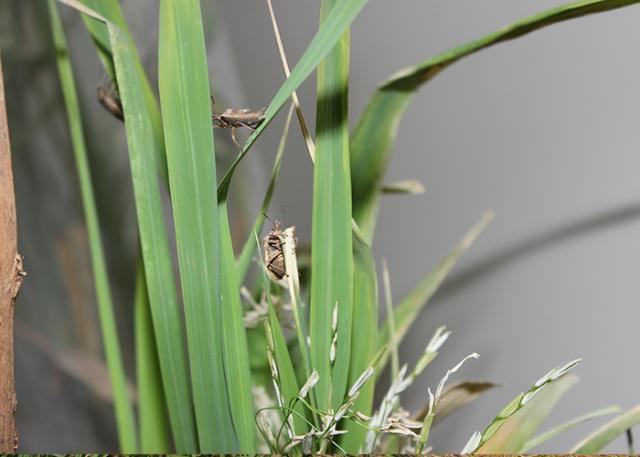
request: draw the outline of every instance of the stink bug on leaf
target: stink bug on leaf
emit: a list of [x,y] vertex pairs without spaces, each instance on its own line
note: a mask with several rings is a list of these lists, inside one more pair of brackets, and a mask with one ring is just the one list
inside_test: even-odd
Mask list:
[[[240,109],[235,109],[231,108],[227,109],[221,114],[212,114],[213,127],[226,128],[230,128],[232,139],[237,146],[241,147],[236,138],[236,129],[240,127],[245,127],[253,131],[258,128],[265,118],[266,106],[257,111],[244,108]],[[212,105],[214,101],[212,96]]]
[[283,250],[281,224],[277,221],[272,221],[273,227],[266,237],[263,240],[265,259],[265,264],[268,274],[274,281],[278,281],[284,278],[286,274],[286,267],[285,267]]

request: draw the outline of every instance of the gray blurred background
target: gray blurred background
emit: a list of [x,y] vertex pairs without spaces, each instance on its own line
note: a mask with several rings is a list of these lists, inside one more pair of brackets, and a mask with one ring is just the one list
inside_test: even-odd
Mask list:
[[[464,368],[458,377],[497,380],[506,384],[450,418],[433,432],[434,451],[459,451],[474,430],[483,428],[505,403],[554,366],[579,356],[585,359],[577,371],[582,381],[561,401],[544,428],[611,403],[627,408],[640,402],[637,383],[640,372],[637,330],[640,316],[640,136],[640,68],[637,45],[640,40],[640,5],[557,25],[482,52],[453,65],[421,90],[404,118],[387,176],[388,181],[415,178],[426,184],[426,195],[384,198],[373,250],[380,267],[382,258],[388,259],[394,297],[399,300],[443,257],[486,208],[495,209],[497,217],[417,321],[400,351],[402,362],[414,363],[437,326],[447,325],[454,333],[434,364],[404,398],[405,405],[417,410],[426,400],[426,386],[434,386],[446,370],[471,351],[482,355]],[[104,380],[88,380],[93,390],[76,381],[68,365],[78,347],[86,360],[75,371],[84,372],[101,352],[82,215],[65,117],[50,41],[45,3],[41,0],[0,1],[0,31],[14,159],[21,249],[29,274],[17,307],[17,344],[18,423],[23,451],[115,451],[116,441],[110,405],[94,393]],[[528,15],[563,2],[548,0],[370,1],[352,28],[350,105],[353,124],[376,86],[394,72]],[[131,347],[131,310],[136,239],[128,164],[122,127],[96,104],[95,87],[103,75],[91,42],[77,13],[61,8],[80,89],[101,217],[105,224],[106,241],[124,347]],[[258,107],[266,105],[283,80],[265,1],[259,0],[203,1],[212,89],[224,105]],[[302,243],[310,239],[312,171],[298,128],[293,128],[271,213],[296,226]],[[267,180],[283,119],[282,114],[244,161],[233,192],[250,196],[234,213],[239,226],[254,216]],[[295,63],[317,29],[318,2],[310,0],[273,0],[289,59]],[[157,57],[157,2],[124,0],[123,5],[154,86]],[[604,419],[567,433],[543,446],[540,452],[565,451]],[[314,126],[314,77],[298,91],[308,122]],[[222,165],[232,157],[227,141],[220,145]],[[604,451],[627,451],[622,439]],[[132,374],[131,350],[124,353]]]

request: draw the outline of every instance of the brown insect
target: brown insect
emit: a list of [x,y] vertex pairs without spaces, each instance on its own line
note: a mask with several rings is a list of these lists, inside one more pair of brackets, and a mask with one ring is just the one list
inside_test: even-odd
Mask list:
[[107,79],[97,86],[97,92],[98,100],[104,108],[114,116],[122,121],[124,118],[123,107],[116,87],[113,81],[109,79]]
[[[263,242],[265,257],[265,263],[268,274],[274,281],[278,281],[284,278],[286,274],[286,270],[283,251],[281,226],[279,221],[272,221],[273,227],[266,237],[264,237]],[[268,216],[264,216],[271,220]]]
[[[236,138],[236,128],[245,127],[253,131],[255,131],[265,119],[266,106],[259,110],[255,111],[246,108],[238,109],[231,108],[227,109],[221,114],[212,114],[213,127],[226,128],[230,128],[232,139],[237,146],[241,147]],[[213,96],[212,98],[212,104],[214,103]]]

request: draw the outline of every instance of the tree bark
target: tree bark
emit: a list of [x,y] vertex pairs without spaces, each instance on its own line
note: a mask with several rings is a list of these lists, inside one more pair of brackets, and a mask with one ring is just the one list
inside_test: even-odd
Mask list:
[[14,453],[18,446],[18,437],[15,425],[16,400],[14,378],[13,330],[14,304],[25,273],[22,268],[22,259],[17,250],[17,237],[15,199],[10,149],[2,72],[2,65],[0,59],[0,453]]

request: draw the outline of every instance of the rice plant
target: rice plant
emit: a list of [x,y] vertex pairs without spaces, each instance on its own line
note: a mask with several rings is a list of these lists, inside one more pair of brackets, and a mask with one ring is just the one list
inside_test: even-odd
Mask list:
[[[379,323],[378,278],[371,247],[381,198],[385,192],[419,193],[421,184],[409,181],[385,188],[383,179],[401,119],[416,92],[439,73],[463,57],[554,24],[635,4],[640,0],[579,0],[547,10],[395,73],[374,92],[354,128],[350,129],[348,98],[351,25],[368,0],[320,0],[320,25],[301,58],[290,69],[271,0],[264,1],[265,15],[270,15],[279,49],[271,64],[283,67],[284,81],[264,110],[231,110],[213,114],[201,10],[197,0],[162,0],[148,6],[159,8],[158,82],[149,82],[118,0],[47,0],[62,90],[66,106],[91,251],[101,327],[121,451],[125,453],[211,453],[424,452],[430,449],[430,438],[441,419],[497,385],[490,382],[461,381],[447,387],[448,381],[479,355],[472,353],[447,371],[426,393],[424,410],[412,413],[402,406],[402,394],[441,352],[451,334],[442,326],[425,345],[425,351],[414,367],[403,364],[397,348],[421,311],[459,259],[470,248],[494,216],[488,210],[443,260],[405,297],[393,304],[388,272],[383,269],[387,318]],[[140,251],[134,308],[137,410],[128,393],[115,320],[91,178],[73,69],[58,10],[69,6],[82,15],[112,89],[101,93],[102,104],[124,121],[134,193]],[[498,412],[493,421],[454,451],[469,453],[524,452],[585,421],[620,411],[615,407],[598,409],[542,434],[535,435],[559,399],[574,384],[576,360],[551,370]],[[311,261],[303,261],[296,253],[295,227],[276,227],[261,241],[294,112],[313,164],[313,188]],[[237,167],[277,115],[291,102],[268,187],[242,250],[234,251],[229,213],[231,183]],[[576,445],[572,452],[595,453],[640,421],[638,407],[621,414]],[[227,169],[219,170],[213,139],[227,128],[248,130],[250,134]],[[315,71],[317,91],[315,136],[310,134],[295,91]],[[392,383],[375,403],[376,381],[389,363]],[[170,195],[172,225],[162,216],[164,190]],[[176,238],[178,269],[174,271],[169,244]],[[298,271],[304,266],[310,273],[310,281],[301,283]]]

